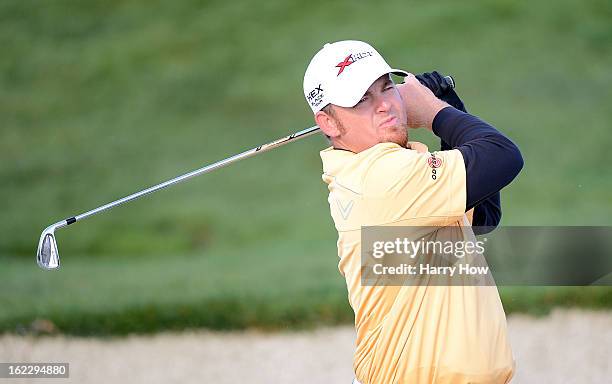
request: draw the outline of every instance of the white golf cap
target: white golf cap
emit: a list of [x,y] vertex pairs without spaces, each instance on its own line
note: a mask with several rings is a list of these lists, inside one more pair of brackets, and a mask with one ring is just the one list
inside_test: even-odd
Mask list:
[[354,107],[369,88],[380,76],[391,73],[401,76],[409,75],[405,71],[391,68],[380,54],[370,45],[361,41],[347,40],[327,44],[313,57],[305,72],[303,85],[305,97],[314,114],[330,103],[343,107]]

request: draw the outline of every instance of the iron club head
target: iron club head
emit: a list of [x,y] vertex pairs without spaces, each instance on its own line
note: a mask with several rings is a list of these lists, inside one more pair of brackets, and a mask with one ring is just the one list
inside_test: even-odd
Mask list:
[[40,267],[44,269],[51,270],[59,268],[60,263],[55,234],[56,225],[53,225],[46,228],[41,235],[37,251],[37,262]]

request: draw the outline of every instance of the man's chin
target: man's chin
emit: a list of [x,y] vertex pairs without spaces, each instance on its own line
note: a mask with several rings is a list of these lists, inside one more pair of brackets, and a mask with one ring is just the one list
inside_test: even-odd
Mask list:
[[407,125],[399,125],[393,127],[389,129],[388,134],[384,138],[384,142],[390,142],[395,143],[407,149],[408,143],[408,129]]

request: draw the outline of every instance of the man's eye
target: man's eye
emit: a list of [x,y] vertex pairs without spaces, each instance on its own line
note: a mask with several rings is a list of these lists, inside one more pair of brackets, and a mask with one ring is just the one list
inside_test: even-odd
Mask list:
[[387,86],[384,88],[384,91],[387,91],[392,89],[395,87],[391,84]]

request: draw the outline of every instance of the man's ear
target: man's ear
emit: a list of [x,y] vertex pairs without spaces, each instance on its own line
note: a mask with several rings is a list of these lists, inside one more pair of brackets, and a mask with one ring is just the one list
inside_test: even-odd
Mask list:
[[341,127],[336,118],[327,113],[323,111],[320,111],[315,114],[315,121],[324,134],[331,138],[339,136],[343,133]]

